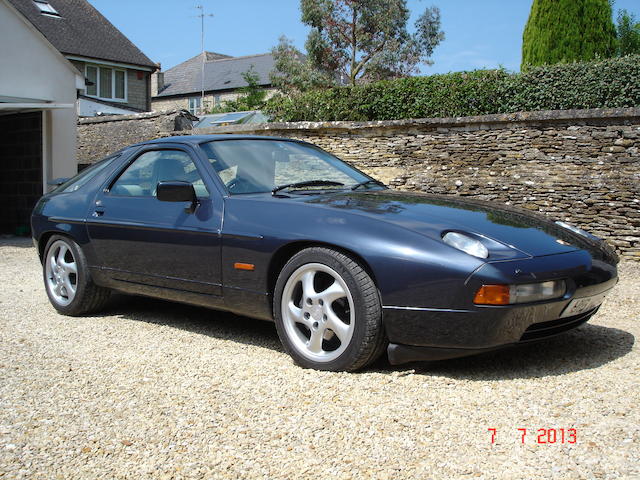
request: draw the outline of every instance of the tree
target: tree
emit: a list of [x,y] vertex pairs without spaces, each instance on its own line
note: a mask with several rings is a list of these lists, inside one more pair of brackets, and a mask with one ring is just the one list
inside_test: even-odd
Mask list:
[[618,11],[616,31],[617,31],[617,54],[620,56],[635,54],[640,54],[640,22],[638,22],[635,16],[624,9]]
[[615,55],[616,43],[616,34],[613,22],[611,5],[608,0],[534,0],[528,21],[523,34],[522,59],[521,69],[525,70],[529,66],[591,60],[597,58],[607,58]]
[[275,67],[270,76],[271,84],[280,91],[287,93],[303,92],[311,89],[326,88],[335,84],[335,78],[330,73],[324,72],[314,67],[306,56],[301,53],[286,36],[281,36],[279,40],[279,44],[271,50],[275,60]]
[[227,101],[219,107],[215,107],[208,113],[214,113],[240,111],[256,110],[261,108],[265,104],[267,92],[259,86],[260,77],[252,65],[249,69],[242,74],[243,79],[247,82],[246,86],[237,89],[239,96],[234,100]]
[[301,0],[302,22],[311,27],[305,46],[307,53],[306,58],[289,43],[282,41],[273,51],[277,61],[276,74],[287,78],[287,86],[304,87],[348,82],[353,85],[357,83],[389,78],[403,77],[416,72],[418,63],[433,64],[429,59],[434,49],[444,38],[444,34],[440,29],[440,10],[436,7],[426,8],[415,24],[416,33],[410,34],[407,29],[409,13],[405,0]]

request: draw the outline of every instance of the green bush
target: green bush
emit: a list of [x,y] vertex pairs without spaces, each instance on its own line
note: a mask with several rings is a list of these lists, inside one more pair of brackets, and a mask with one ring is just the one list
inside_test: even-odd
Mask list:
[[268,101],[264,109],[275,121],[328,121],[345,120],[356,121],[465,116],[522,111],[640,106],[640,55],[598,61],[534,67],[523,73],[509,73],[503,70],[483,70],[407,78],[354,86],[311,91],[293,97],[277,96]]

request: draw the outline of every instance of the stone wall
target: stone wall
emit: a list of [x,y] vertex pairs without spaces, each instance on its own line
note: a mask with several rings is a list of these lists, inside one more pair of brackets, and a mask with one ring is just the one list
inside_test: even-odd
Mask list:
[[412,121],[291,123],[220,127],[209,129],[205,133],[240,133],[282,136],[307,140],[320,146],[395,188],[474,197],[547,213],[582,227],[608,240],[624,258],[640,260],[640,108],[537,112],[458,118],[421,119]]
[[150,109],[150,72],[131,69],[127,69],[127,105],[145,111]]
[[[198,98],[201,96],[198,92],[187,96],[177,97],[156,97],[152,98],[152,108],[155,110],[182,109],[189,110],[189,98],[195,97]],[[233,92],[227,92],[219,94],[205,94],[204,101],[204,105],[205,111],[209,110],[215,106],[218,106],[222,103],[237,99],[240,94]]]
[[128,115],[118,115],[83,118],[78,121],[78,162],[81,169],[83,165],[92,163],[128,145],[151,139],[175,134],[178,130],[191,128],[191,121],[197,118],[182,110],[171,110],[169,111],[144,113]]
[[168,110],[181,109],[188,110],[189,104],[188,97],[184,97],[156,98],[152,97],[151,101],[152,109],[155,111],[161,111]]
[[[200,93],[193,93],[193,94],[177,97],[152,97],[151,101],[152,109],[157,110],[182,109],[189,110],[189,98],[196,97],[201,97]],[[236,91],[227,91],[214,94],[205,92],[204,103],[205,112],[209,110],[215,106],[219,106],[224,103],[229,101],[236,100],[240,94]],[[268,99],[275,95],[277,90],[273,88],[265,88],[267,93],[266,98]]]

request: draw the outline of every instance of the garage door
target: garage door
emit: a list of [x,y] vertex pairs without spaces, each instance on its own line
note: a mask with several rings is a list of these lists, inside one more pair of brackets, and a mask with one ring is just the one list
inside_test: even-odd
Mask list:
[[42,194],[42,112],[37,112],[17,114],[0,115],[0,203],[2,207],[0,211],[0,233],[5,233],[24,235],[29,234],[29,221],[31,210]]

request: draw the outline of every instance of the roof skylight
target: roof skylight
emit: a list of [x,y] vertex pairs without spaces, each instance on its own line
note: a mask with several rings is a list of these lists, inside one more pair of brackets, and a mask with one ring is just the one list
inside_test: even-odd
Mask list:
[[43,15],[53,16],[58,17],[60,17],[60,15],[55,9],[53,6],[51,6],[47,0],[33,0],[35,5],[40,11]]

